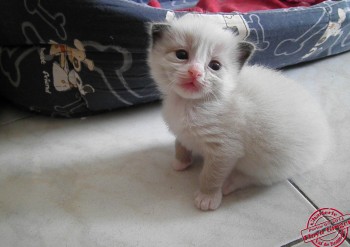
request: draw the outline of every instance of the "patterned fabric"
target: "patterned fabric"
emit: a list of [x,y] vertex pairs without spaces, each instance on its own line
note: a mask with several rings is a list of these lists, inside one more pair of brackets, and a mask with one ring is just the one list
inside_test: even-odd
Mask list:
[[[51,0],[20,0],[16,1],[0,1],[0,11],[2,19],[0,23],[0,95],[26,108],[46,114],[69,117],[87,115],[94,113],[158,100],[160,96],[149,76],[146,61],[148,42],[147,27],[146,23],[154,21],[164,21],[189,13],[183,12],[173,12],[172,9],[186,8],[195,5],[197,1],[176,1],[164,0],[160,1],[164,9],[150,8],[140,0],[84,0],[59,1]],[[250,62],[265,65],[274,68],[305,62],[350,50],[350,0],[329,1],[307,8],[294,8],[244,13],[231,13],[203,14],[206,18],[210,18],[236,31],[238,35],[256,45],[258,49]]]

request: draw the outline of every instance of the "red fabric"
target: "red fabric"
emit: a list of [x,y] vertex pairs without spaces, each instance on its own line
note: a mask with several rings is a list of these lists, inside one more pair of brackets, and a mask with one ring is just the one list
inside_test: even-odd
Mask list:
[[150,0],[148,3],[149,6],[157,8],[161,8],[161,6],[159,2],[157,1],[159,0]]
[[[246,12],[258,10],[263,10],[274,9],[296,7],[301,6],[308,7],[322,2],[326,0],[200,0],[195,7],[187,9],[183,9],[183,11],[191,11],[204,13],[206,12],[210,12],[214,13],[219,12],[231,12],[235,11],[240,12]],[[161,6],[157,0],[150,0],[148,5],[160,8]],[[159,4],[155,4],[156,1]]]

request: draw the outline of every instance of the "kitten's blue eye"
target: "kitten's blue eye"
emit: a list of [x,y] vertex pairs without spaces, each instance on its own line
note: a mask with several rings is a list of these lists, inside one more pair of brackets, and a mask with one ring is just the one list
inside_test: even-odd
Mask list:
[[212,62],[211,60],[208,66],[212,69],[212,70],[217,71],[221,68],[221,64],[217,61],[216,60],[212,60]]
[[187,51],[186,51],[182,49],[181,50],[177,50],[175,53],[176,57],[181,60],[186,60],[188,59],[188,55]]

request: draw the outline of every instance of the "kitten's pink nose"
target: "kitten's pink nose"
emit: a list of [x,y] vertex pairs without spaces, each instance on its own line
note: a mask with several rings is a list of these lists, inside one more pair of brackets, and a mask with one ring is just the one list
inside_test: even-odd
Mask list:
[[202,74],[202,72],[200,70],[198,65],[196,64],[193,65],[192,64],[188,70],[189,75],[193,78],[195,79],[201,76]]

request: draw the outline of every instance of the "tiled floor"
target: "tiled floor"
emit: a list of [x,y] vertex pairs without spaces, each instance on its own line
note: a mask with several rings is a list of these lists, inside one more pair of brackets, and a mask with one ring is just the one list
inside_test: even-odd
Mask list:
[[[173,139],[162,122],[159,103],[151,104],[82,119],[53,119],[21,112],[4,102],[0,102],[0,247],[77,246],[260,246],[315,246],[311,243],[305,244],[301,238],[300,231],[306,228],[307,221],[316,208],[333,207],[346,214],[350,213],[350,75],[349,69],[350,57],[349,53],[314,63],[288,69],[285,74],[300,81],[317,97],[326,110],[334,130],[336,149],[325,165],[314,171],[270,187],[246,189],[224,198],[223,204],[217,211],[203,213],[193,206],[193,194],[197,187],[199,165],[182,172],[174,172],[169,165],[173,156]],[[349,239],[340,246],[350,246]]]

